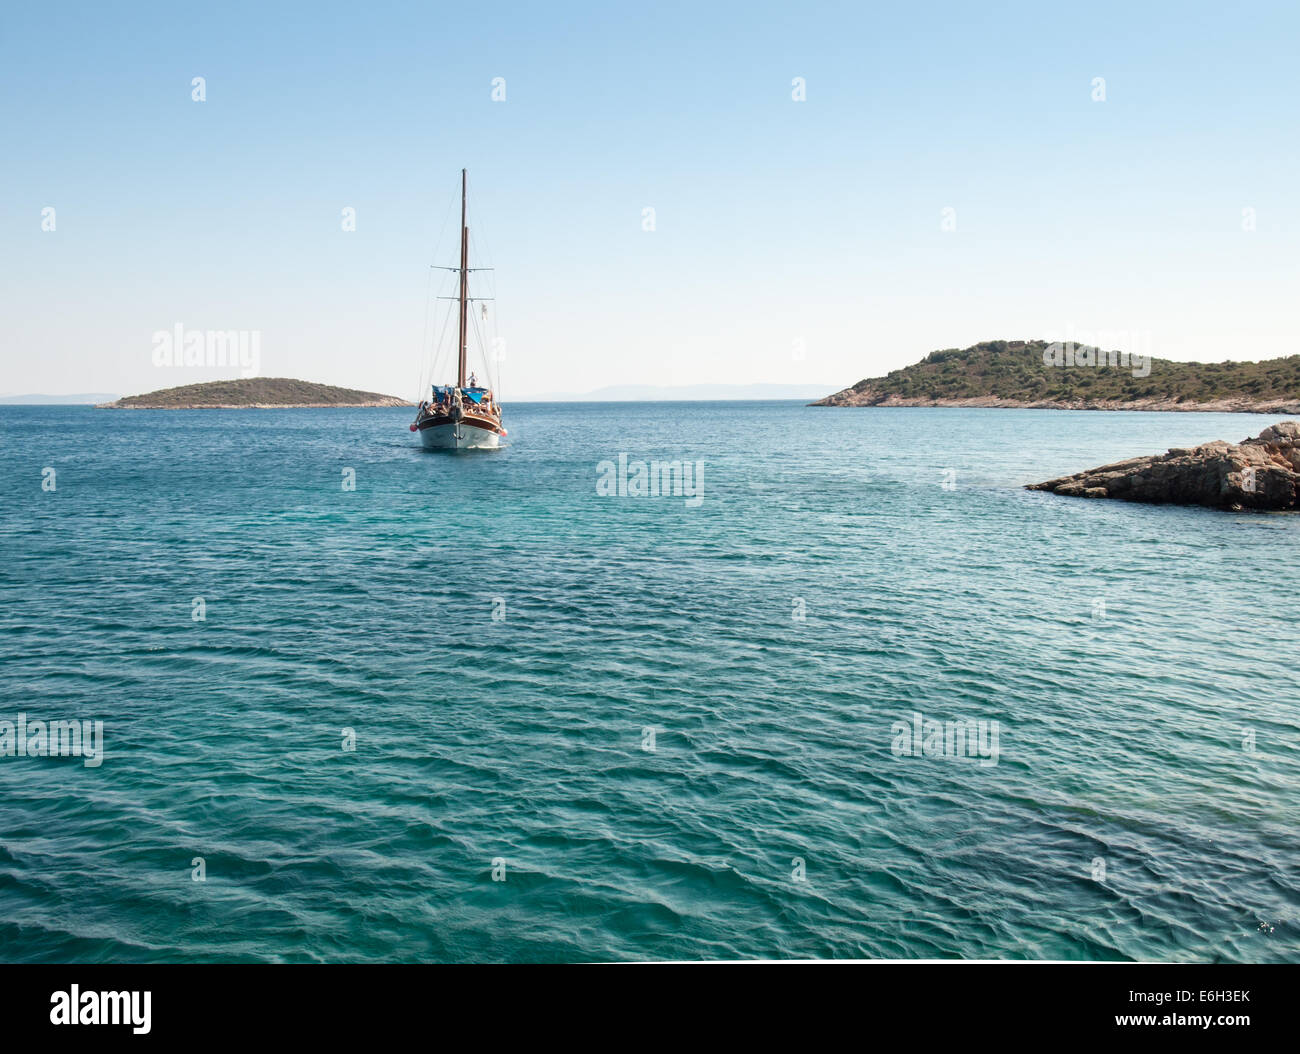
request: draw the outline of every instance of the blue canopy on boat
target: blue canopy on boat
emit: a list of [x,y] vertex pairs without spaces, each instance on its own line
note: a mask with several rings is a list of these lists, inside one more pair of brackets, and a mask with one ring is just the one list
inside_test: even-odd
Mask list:
[[[462,395],[477,404],[481,403],[483,398],[487,395],[489,390],[483,387],[468,387],[461,389]],[[447,398],[456,390],[454,385],[441,386],[433,385],[432,390],[433,398],[438,401]]]

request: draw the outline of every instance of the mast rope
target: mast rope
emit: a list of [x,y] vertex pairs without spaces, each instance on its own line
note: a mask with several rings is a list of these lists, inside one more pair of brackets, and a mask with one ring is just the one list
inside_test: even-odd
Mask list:
[[[445,334],[445,323],[437,344],[431,348],[428,344],[429,322],[431,312],[434,268],[430,267],[426,290],[426,298],[419,365],[420,373],[418,380],[419,390],[423,399],[424,393],[433,380],[437,364],[437,354]],[[433,258],[438,259],[454,206],[454,197],[448,202],[434,248]]]
[[[475,257],[489,265],[481,269],[491,276],[488,290],[491,299],[495,301],[497,293],[496,277],[485,224],[482,220],[467,192],[467,222],[470,246],[475,250]],[[479,325],[480,319],[476,317],[472,320],[474,333],[477,339],[489,388],[493,391],[495,400],[500,401],[499,383],[501,379],[497,374],[483,330]],[[491,316],[499,336],[498,309]],[[486,304],[483,304],[482,320],[486,322]]]

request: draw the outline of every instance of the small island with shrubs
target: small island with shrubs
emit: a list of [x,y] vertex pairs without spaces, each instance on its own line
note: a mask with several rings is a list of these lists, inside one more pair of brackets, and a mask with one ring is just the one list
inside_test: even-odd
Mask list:
[[866,379],[809,405],[839,407],[916,406],[1279,413],[1300,414],[1300,355],[1256,361],[1182,362],[1074,343],[995,340],[965,348],[934,351],[919,362],[879,377]]
[[397,407],[414,405],[397,397],[286,378],[258,378],[215,381],[181,386],[123,398],[99,407],[113,409],[248,409]]

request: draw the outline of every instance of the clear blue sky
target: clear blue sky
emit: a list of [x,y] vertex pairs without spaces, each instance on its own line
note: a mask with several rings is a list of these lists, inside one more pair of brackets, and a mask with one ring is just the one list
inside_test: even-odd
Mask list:
[[[496,269],[497,319],[508,346],[502,384],[506,398],[620,383],[823,382],[834,388],[915,360],[931,349],[1074,330],[1142,333],[1154,354],[1183,359],[1254,358],[1296,353],[1300,12],[1291,4],[474,4],[54,4],[8,5],[0,31],[0,296],[4,392],[139,391],[218,376],[211,370],[160,370],[151,364],[152,333],[175,326],[261,331],[261,372],[417,396],[429,265],[463,165],[470,168],[475,230]],[[191,101],[192,77],[206,78],[206,102]],[[806,78],[807,101],[791,100],[791,78]],[[356,208],[357,231],[341,231],[342,208]],[[506,102],[491,101],[492,78],[506,78]],[[56,208],[56,231],[40,230],[44,207]],[[643,207],[656,209],[656,231],[642,231]],[[1093,101],[1093,78],[1105,77],[1106,101]],[[943,209],[955,209],[957,230],[941,230]],[[1243,208],[1255,209],[1255,231],[1242,230]]]

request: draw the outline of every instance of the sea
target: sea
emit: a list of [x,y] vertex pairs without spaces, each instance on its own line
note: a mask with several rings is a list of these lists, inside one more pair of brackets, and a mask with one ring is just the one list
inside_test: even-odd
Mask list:
[[830,409],[785,402],[506,404],[507,447],[495,452],[423,452],[405,409],[128,411],[56,406],[0,406],[0,960],[12,962],[513,962],[861,958],[1300,962],[1300,695],[1297,684],[1300,517],[1074,499],[1024,490],[1024,484],[1171,447],[1255,435],[1276,416],[924,408]]

